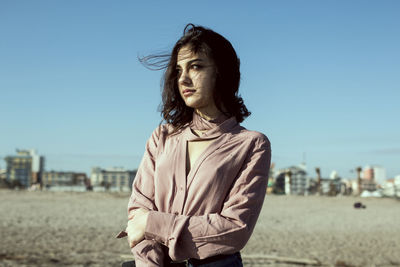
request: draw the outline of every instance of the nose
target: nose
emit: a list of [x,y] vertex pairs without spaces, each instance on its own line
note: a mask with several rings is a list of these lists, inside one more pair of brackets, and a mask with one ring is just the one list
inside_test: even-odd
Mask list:
[[181,70],[180,77],[179,75],[178,83],[183,85],[187,85],[191,83],[191,78],[190,80],[189,73],[185,70]]

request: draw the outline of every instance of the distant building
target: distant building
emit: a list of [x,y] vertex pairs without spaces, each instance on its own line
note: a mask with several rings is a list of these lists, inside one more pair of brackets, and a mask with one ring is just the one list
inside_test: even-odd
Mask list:
[[371,192],[377,190],[378,186],[376,182],[375,181],[375,180],[362,179],[361,182],[361,188],[362,190],[360,191],[369,191]]
[[86,185],[88,178],[87,180],[87,175],[84,173],[70,172],[51,171],[47,172],[44,172],[43,177],[43,181],[42,179],[43,186],[49,187],[54,186],[63,186],[82,185]]
[[6,181],[6,169],[0,169],[0,188],[8,188],[8,183]]
[[386,171],[384,167],[377,165],[368,165],[363,168],[362,178],[366,180],[373,181],[375,181],[376,184],[383,184],[386,180]]
[[0,180],[5,180],[6,178],[6,173],[7,175],[6,170],[7,169],[0,169]]
[[334,179],[341,178],[336,170],[333,170],[330,175],[330,179]]
[[341,177],[338,176],[334,178],[321,178],[320,182],[321,184],[321,188],[320,190],[321,194],[328,195],[336,195],[340,193],[344,194],[346,191],[346,184],[343,182],[342,181]]
[[372,192],[378,189],[378,185],[375,181],[373,178],[373,180],[362,178],[360,181],[360,188],[357,180],[354,180],[350,181],[353,194],[358,195],[356,194],[360,194],[364,191],[368,191]]
[[43,156],[38,155],[36,152],[36,150],[31,150],[29,151],[31,158],[32,156],[32,183],[37,184],[41,184],[42,180],[42,176],[44,172],[44,165],[45,161]]
[[91,172],[90,181],[92,186],[103,186],[107,188],[116,188],[120,190],[130,190],[133,181],[136,174],[136,170],[127,170],[123,168],[116,168],[102,169],[99,167],[94,167]]
[[363,168],[362,174],[362,178],[368,180],[373,180],[374,178],[374,169],[372,167],[368,166],[367,166]]
[[17,156],[7,156],[5,159],[7,165],[6,172],[6,178],[8,182],[12,184],[17,185],[24,187],[29,187],[33,184],[40,184],[42,179],[42,175],[44,170],[44,157],[37,154],[35,150],[17,150]]
[[377,184],[381,184],[384,183],[387,178],[386,175],[386,169],[384,167],[376,165],[373,166],[374,172],[374,179]]
[[398,175],[394,177],[396,178],[386,180],[385,183],[382,184],[382,192],[384,196],[400,198],[400,175]]
[[284,169],[278,170],[275,179],[275,188],[274,193],[281,193],[299,195],[303,195],[308,194],[308,190],[310,186],[310,180],[307,176],[306,168],[304,165],[294,166]]

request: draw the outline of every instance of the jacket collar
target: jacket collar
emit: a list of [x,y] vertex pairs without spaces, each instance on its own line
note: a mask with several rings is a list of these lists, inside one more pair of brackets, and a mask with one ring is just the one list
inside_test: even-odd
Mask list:
[[[228,132],[238,125],[235,117],[228,117],[224,115],[219,116],[217,119],[208,121],[199,115],[194,111],[192,121],[185,130],[185,136],[188,141],[197,141],[204,140],[213,139],[218,137],[224,133]],[[198,136],[191,130],[206,130],[206,132],[200,136]]]

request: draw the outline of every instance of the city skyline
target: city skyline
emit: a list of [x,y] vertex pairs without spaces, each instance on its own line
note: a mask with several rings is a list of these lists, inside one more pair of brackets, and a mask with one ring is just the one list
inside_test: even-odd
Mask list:
[[[16,149],[37,149],[39,154],[46,157],[46,169],[90,172],[92,166],[137,168],[143,154],[146,140],[161,121],[157,108],[160,102],[160,80],[162,72],[149,71],[139,63],[138,57],[169,50],[180,36],[185,25],[190,22],[212,28],[228,38],[236,49],[241,60],[242,75],[240,93],[252,114],[243,124],[245,128],[262,132],[268,136],[272,145],[272,160],[278,168],[285,168],[305,161],[312,175],[315,167],[320,167],[322,176],[327,177],[335,169],[340,176],[347,178],[356,177],[354,170],[357,166],[380,165],[386,168],[388,179],[400,173],[400,126],[398,122],[400,91],[400,54],[398,50],[400,43],[400,3],[396,1],[303,1],[261,1],[251,4],[223,1],[216,2],[204,1],[201,5],[190,3],[160,3],[155,7],[150,3],[98,1],[68,2],[36,1],[0,1],[0,31],[2,38],[0,45],[0,106],[0,157],[14,154]],[[5,168],[5,161],[0,159],[0,168]]]
[[[357,168],[361,168],[362,172],[360,177],[368,180],[373,179],[379,184],[383,184],[386,180],[395,178],[393,176],[389,178],[386,174],[386,169],[384,166],[373,164],[368,164],[363,166],[359,166],[350,171],[355,173],[357,172]],[[322,171],[318,166],[314,166],[310,169],[307,165],[303,159],[303,162],[299,164],[294,164],[279,168],[280,169],[275,168],[275,163],[271,161],[271,170],[277,172],[281,172],[286,169],[295,167],[306,170],[309,178],[318,177],[317,170]],[[94,169],[102,168],[105,170],[126,170],[130,169],[122,166],[109,166],[105,167],[104,165],[92,165],[88,171],[84,170],[75,169],[71,170],[48,168],[42,169],[46,172],[67,172],[88,173],[92,173]],[[328,175],[326,172],[323,178],[328,178],[333,179],[337,177],[348,179],[357,179],[357,174],[354,174],[354,177],[347,176],[343,177],[338,174],[337,170],[333,169]],[[21,153],[25,153],[30,151],[38,156],[43,157],[44,161],[43,166],[46,158],[44,155],[37,155],[37,149],[32,149],[24,150],[16,149],[17,154]],[[13,154],[12,156],[11,154],[4,157],[0,157],[0,160],[4,160],[8,157],[13,157],[18,155]],[[2,167],[0,163],[0,170],[5,170],[7,169]],[[136,171],[138,168],[131,168],[130,170]],[[395,176],[400,176],[400,174],[396,174]],[[91,157],[89,154],[85,156]]]

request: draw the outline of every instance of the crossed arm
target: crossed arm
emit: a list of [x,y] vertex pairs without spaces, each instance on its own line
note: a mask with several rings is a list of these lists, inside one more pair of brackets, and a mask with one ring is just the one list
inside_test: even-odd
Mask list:
[[220,213],[207,214],[200,216],[177,215],[158,211],[154,204],[154,184],[152,179],[154,172],[157,135],[153,133],[146,146],[146,151],[134,182],[132,194],[129,205],[129,219],[127,228],[128,240],[136,259],[143,259],[147,266],[151,266],[151,262],[161,265],[164,255],[164,247],[168,247],[169,255],[173,260],[183,260],[189,258],[204,258],[219,254],[226,254],[238,251],[246,244],[253,230],[264,200],[267,183],[270,161],[270,149],[268,139],[255,140],[253,149],[249,153],[238,176],[225,200],[223,207]]

